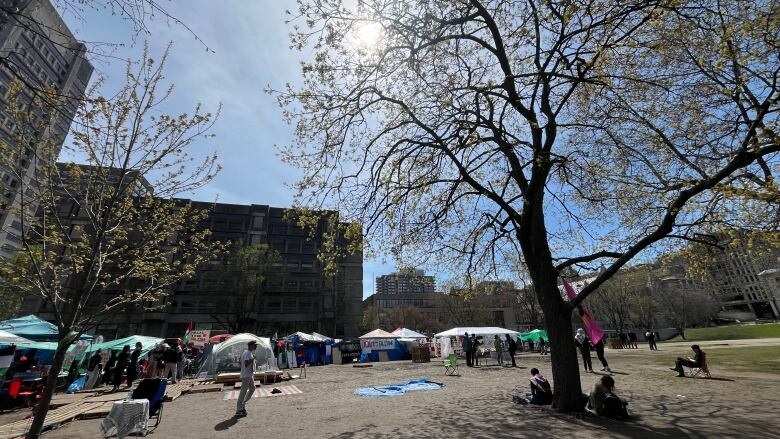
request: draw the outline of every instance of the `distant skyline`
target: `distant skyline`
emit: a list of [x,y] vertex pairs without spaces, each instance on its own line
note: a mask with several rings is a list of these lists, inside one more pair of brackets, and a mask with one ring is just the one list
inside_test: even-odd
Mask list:
[[[217,137],[199,142],[192,153],[206,155],[216,149],[223,169],[213,182],[191,194],[181,194],[197,200],[242,204],[267,204],[279,207],[291,206],[294,192],[285,184],[293,184],[300,174],[297,170],[283,163],[277,155],[277,147],[290,143],[294,131],[284,120],[275,99],[263,92],[268,87],[279,88],[288,83],[299,83],[301,53],[290,49],[288,36],[291,28],[286,22],[285,2],[274,0],[257,0],[253,2],[189,0],[162,4],[172,15],[187,25],[202,41],[198,41],[186,28],[159,17],[148,23],[149,34],[141,34],[132,42],[133,30],[131,24],[103,9],[88,10],[80,18],[66,12],[63,17],[78,38],[111,56],[90,56],[96,70],[93,80],[102,75],[106,77],[108,90],[116,89],[124,79],[125,59],[138,59],[147,41],[153,58],[158,60],[169,42],[174,42],[166,70],[166,80],[175,84],[175,90],[165,108],[172,113],[190,112],[200,102],[204,111],[215,112],[222,104],[222,114],[212,132]],[[364,260],[363,297],[373,294],[374,277],[394,271],[394,264],[371,260]]]

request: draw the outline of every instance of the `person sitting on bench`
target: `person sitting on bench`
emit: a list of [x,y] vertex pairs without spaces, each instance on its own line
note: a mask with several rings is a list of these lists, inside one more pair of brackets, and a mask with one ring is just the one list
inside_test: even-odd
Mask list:
[[526,396],[528,403],[536,405],[548,405],[552,403],[553,395],[550,383],[542,375],[537,368],[532,368],[530,382],[531,393]]
[[680,357],[677,358],[675,367],[670,369],[677,372],[679,377],[684,377],[685,375],[683,368],[683,366],[691,368],[700,368],[705,362],[706,354],[702,351],[698,345],[692,345],[691,348],[695,354],[693,359]]

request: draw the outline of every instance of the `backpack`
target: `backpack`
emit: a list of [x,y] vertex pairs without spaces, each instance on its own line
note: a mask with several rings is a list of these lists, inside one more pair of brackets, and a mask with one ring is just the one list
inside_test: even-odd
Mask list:
[[627,403],[623,401],[618,397],[610,392],[605,398],[599,415],[612,419],[620,420],[627,419],[629,415],[626,408]]

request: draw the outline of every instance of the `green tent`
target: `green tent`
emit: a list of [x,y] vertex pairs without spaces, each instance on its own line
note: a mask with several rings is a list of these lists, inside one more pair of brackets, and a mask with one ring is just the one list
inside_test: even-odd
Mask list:
[[119,339],[91,345],[86,352],[90,353],[100,349],[107,351],[121,351],[125,345],[129,345],[131,351],[135,349],[136,342],[142,342],[142,349],[141,358],[145,357],[150,352],[154,349],[157,344],[162,343],[165,339],[146,336],[135,335]]
[[537,343],[541,337],[547,342],[550,339],[546,331],[547,330],[537,329],[534,330],[527,333],[520,333],[519,338],[523,341],[531,341]]

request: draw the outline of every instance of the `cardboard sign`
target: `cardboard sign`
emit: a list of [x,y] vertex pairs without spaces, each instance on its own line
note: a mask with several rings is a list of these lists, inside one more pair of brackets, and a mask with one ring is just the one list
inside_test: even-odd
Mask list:
[[387,350],[395,348],[395,339],[366,339],[361,341],[361,348],[364,350],[369,352],[373,350]]
[[188,342],[193,344],[196,347],[201,348],[206,345],[209,341],[210,335],[210,330],[194,330],[189,332]]

